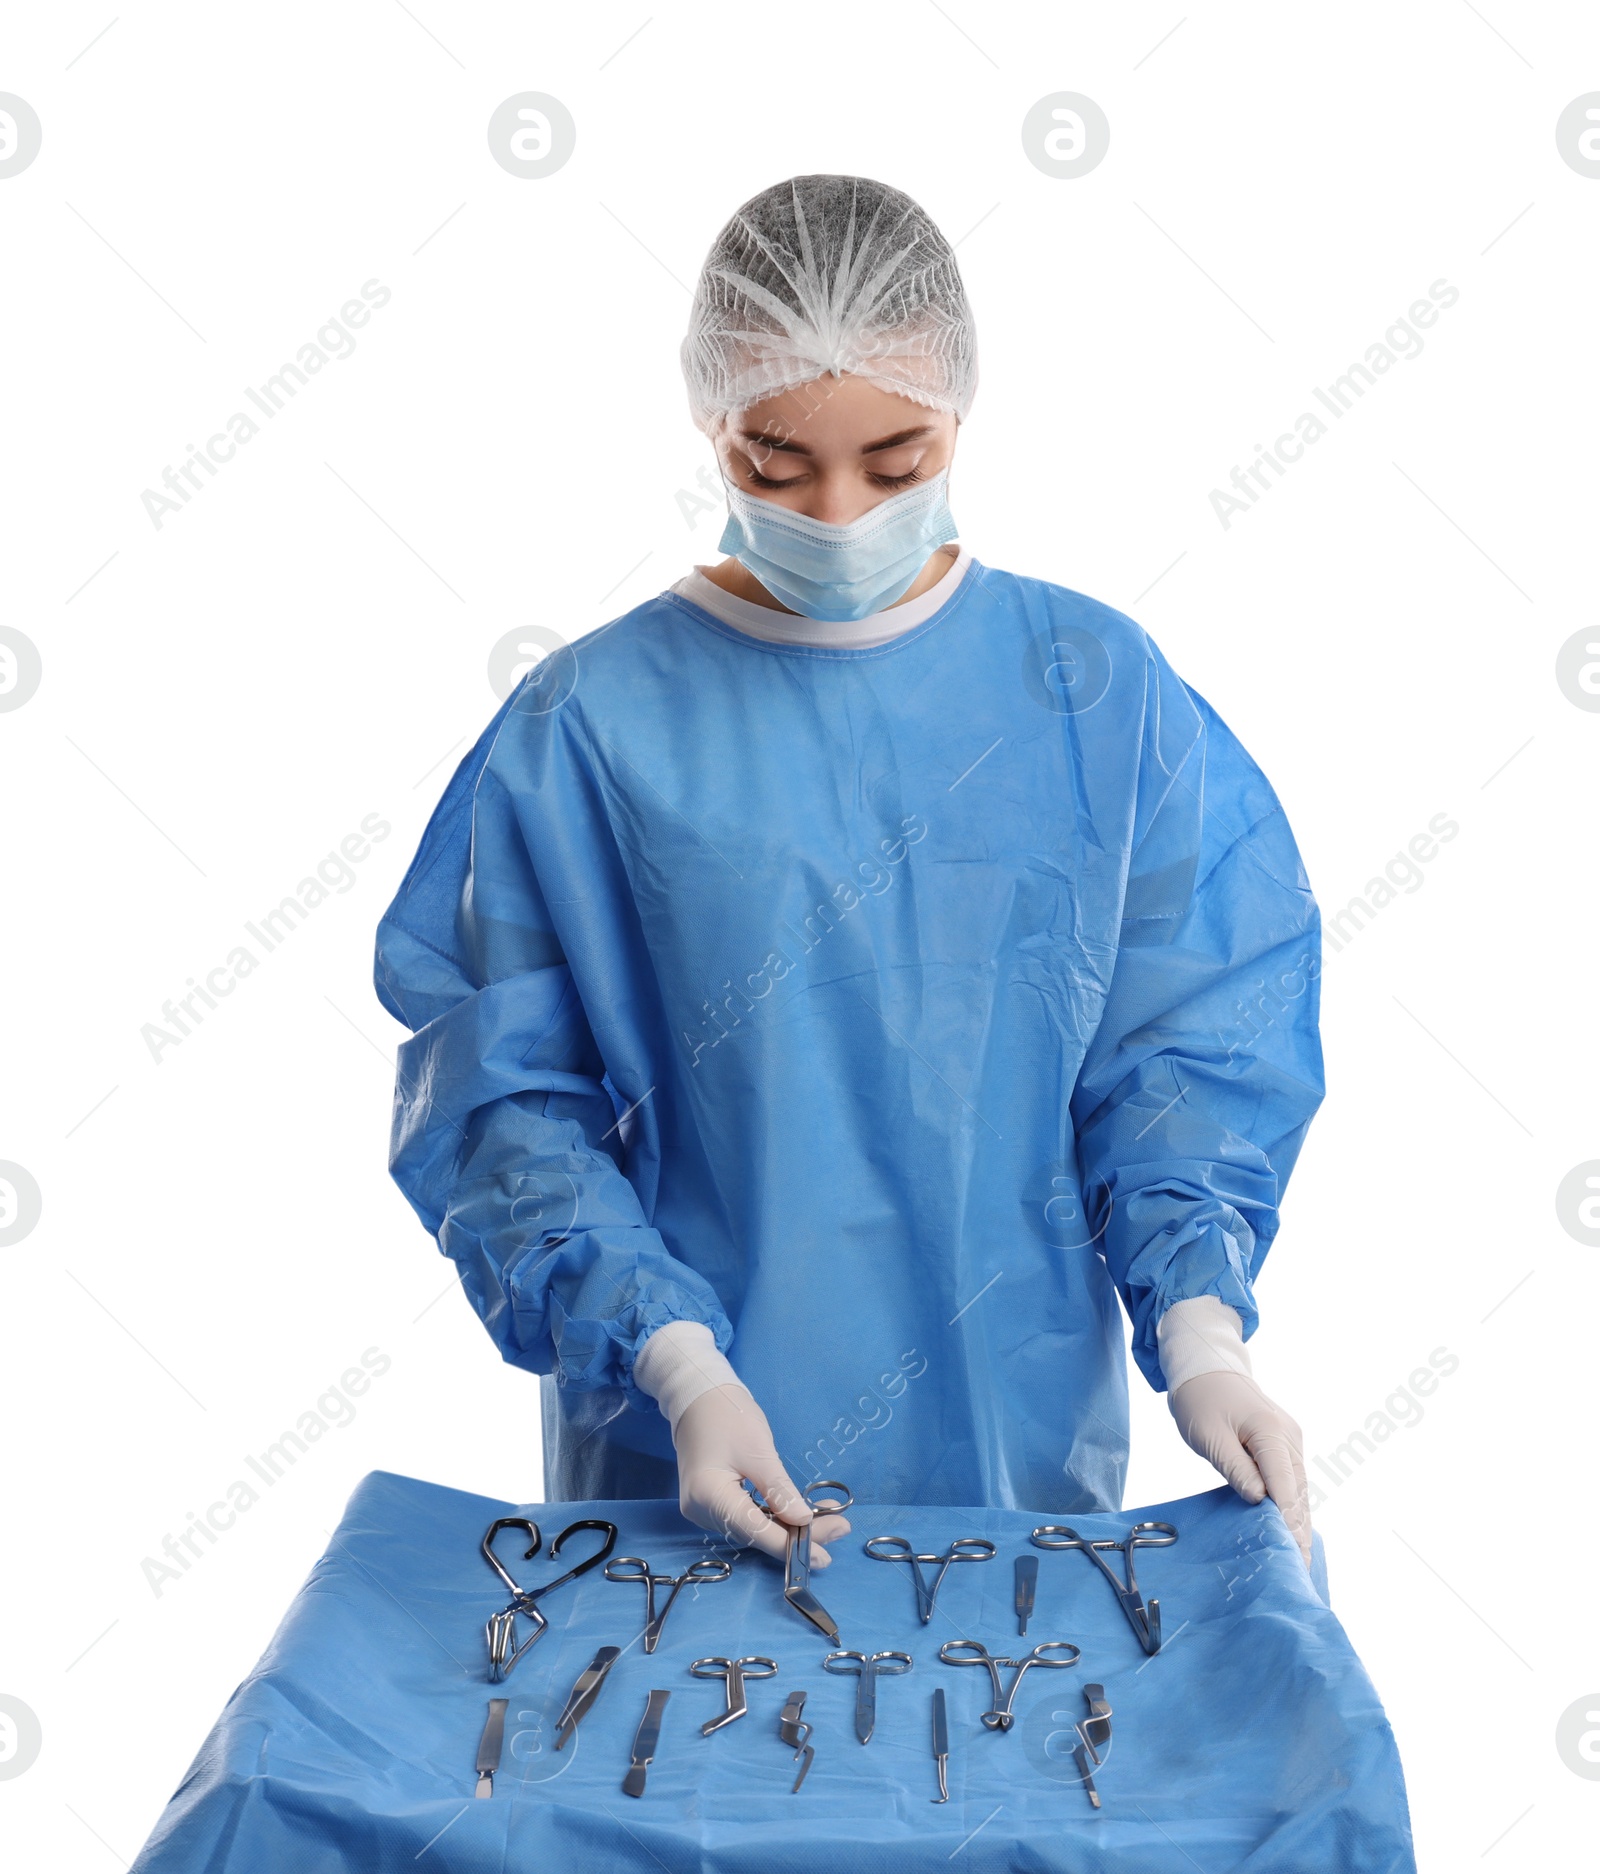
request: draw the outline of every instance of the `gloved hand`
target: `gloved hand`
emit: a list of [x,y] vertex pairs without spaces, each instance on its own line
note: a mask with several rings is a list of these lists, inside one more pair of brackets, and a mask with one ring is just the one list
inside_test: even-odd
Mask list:
[[[686,1518],[708,1531],[757,1548],[781,1560],[787,1545],[783,1524],[812,1525],[811,1559],[814,1569],[830,1564],[824,1544],[848,1533],[851,1526],[843,1516],[824,1512],[815,1515],[782,1467],[766,1416],[744,1385],[722,1384],[700,1394],[684,1409],[671,1430],[678,1459],[681,1511]],[[741,1479],[755,1485],[780,1521],[766,1517],[741,1486]]]
[[1247,1502],[1258,1503],[1269,1494],[1280,1510],[1309,1568],[1311,1551],[1311,1524],[1300,1426],[1265,1394],[1248,1374],[1216,1370],[1191,1377],[1168,1394],[1169,1408],[1188,1446],[1212,1463]]

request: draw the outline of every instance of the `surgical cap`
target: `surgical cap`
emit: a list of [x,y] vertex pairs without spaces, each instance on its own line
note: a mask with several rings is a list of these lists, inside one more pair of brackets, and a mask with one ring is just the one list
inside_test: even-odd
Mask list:
[[808,174],[776,184],[746,202],[721,230],[703,265],[681,354],[693,420],[711,434],[725,419],[771,396],[829,373],[858,375],[918,403],[965,418],[975,393],[978,371],[974,324],[953,251],[926,211],[904,193],[867,177]]

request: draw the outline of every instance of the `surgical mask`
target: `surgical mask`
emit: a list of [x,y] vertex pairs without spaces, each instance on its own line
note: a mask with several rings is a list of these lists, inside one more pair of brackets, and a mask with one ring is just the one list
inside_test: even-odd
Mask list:
[[947,468],[930,479],[893,495],[850,523],[826,523],[754,496],[724,480],[731,512],[717,548],[736,558],[783,604],[811,619],[829,622],[857,621],[892,604],[906,592],[933,551],[958,533],[946,502]]

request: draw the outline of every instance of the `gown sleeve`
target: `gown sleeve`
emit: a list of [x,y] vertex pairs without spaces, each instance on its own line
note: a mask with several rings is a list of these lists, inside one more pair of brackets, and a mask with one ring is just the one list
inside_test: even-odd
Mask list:
[[1086,1210],[1132,1324],[1132,1356],[1155,1390],[1164,1389],[1156,1328],[1174,1302],[1212,1294],[1238,1311],[1247,1338],[1258,1323],[1253,1281],[1278,1230],[1281,1196],[1324,1088],[1318,1031],[1321,923],[1284,811],[1262,773],[1223,722],[1146,641],[1145,710],[1136,806],[1117,957],[1106,1004],[1071,1100]]
[[621,1386],[636,1409],[655,1411],[633,1382],[633,1360],[649,1333],[675,1319],[704,1323],[725,1352],[733,1329],[709,1283],[670,1253],[624,1172],[619,1116],[596,1041],[552,925],[515,812],[487,765],[515,693],[456,770],[376,938],[375,987],[386,1010],[413,1032],[398,1051],[390,1171],[424,1224],[456,1265],[463,1286],[505,1360],[581,1390]]

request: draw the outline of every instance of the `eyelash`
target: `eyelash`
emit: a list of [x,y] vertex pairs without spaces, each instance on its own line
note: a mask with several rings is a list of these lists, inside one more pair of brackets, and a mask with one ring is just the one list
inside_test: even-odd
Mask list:
[[[902,476],[894,477],[871,475],[870,479],[882,487],[896,489],[905,487],[924,478],[921,469],[914,469]],[[764,476],[752,466],[749,471],[750,480],[758,487],[775,488],[791,486],[800,477],[774,480]]]

